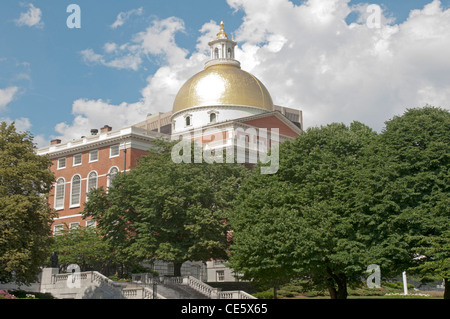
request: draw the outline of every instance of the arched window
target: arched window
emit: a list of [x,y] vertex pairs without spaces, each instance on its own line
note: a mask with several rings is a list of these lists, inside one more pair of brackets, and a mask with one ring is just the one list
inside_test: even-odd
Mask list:
[[97,177],[97,173],[95,172],[91,172],[88,176],[88,187],[87,191],[89,192],[92,188],[93,189],[97,188],[97,182],[98,178]]
[[186,119],[186,126],[190,126],[191,124],[191,116],[187,116]]
[[215,59],[219,59],[219,49],[217,48],[215,48],[214,53],[214,57]]
[[231,59],[232,57],[232,52],[231,48],[228,48],[227,53],[227,58]]
[[216,113],[211,113],[210,116],[210,123],[215,123],[216,121]]
[[80,205],[81,185],[81,178],[79,175],[75,175],[72,179],[71,188],[71,201],[70,206],[78,206]]
[[119,171],[117,167],[112,167],[109,172],[107,180],[107,187],[110,187],[115,177]]
[[64,178],[59,178],[56,183],[55,192],[55,201],[54,208],[57,209],[62,209],[64,208],[65,190],[65,182]]

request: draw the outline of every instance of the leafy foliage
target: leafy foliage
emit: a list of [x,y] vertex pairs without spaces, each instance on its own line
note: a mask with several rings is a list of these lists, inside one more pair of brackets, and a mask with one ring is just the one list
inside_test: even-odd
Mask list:
[[76,228],[66,229],[54,237],[54,243],[51,250],[58,252],[58,259],[59,267],[64,270],[71,264],[75,264],[79,266],[81,271],[93,270],[97,270],[107,275],[116,264],[121,264],[121,261],[112,245],[110,245],[108,241],[103,239],[95,227],[74,227]]
[[[423,108],[408,110],[403,116],[394,118],[386,124],[386,128],[382,135],[381,139],[386,155],[390,160],[393,179],[387,184],[383,194],[391,199],[396,204],[385,208],[386,211],[391,210],[388,222],[396,227],[395,232],[402,234],[402,246],[408,257],[404,264],[412,271],[416,272],[424,278],[436,276],[447,281],[450,276],[450,234],[449,230],[450,222],[450,174],[449,169],[450,147],[450,111],[428,106]],[[450,298],[450,290],[446,284],[447,289],[443,297]],[[389,245],[397,245],[394,241]]]
[[48,171],[51,163],[47,157],[36,155],[32,136],[28,132],[20,133],[16,132],[14,124],[8,125],[4,121],[0,125],[0,282],[8,282],[13,280],[19,283],[29,283],[34,281],[44,260],[50,256],[49,247],[51,240],[50,224],[52,220],[53,213],[49,206],[47,196],[54,180],[54,176]]
[[229,242],[228,233],[230,229],[227,221],[232,202],[241,181],[245,173],[245,168],[239,165],[228,164],[186,163],[175,164],[171,159],[171,150],[174,144],[160,141],[139,162],[138,166],[131,172],[117,176],[112,186],[108,191],[102,190],[91,192],[85,208],[85,214],[94,216],[104,236],[109,239],[124,256],[146,260],[154,258],[172,262],[179,268],[184,261],[195,260],[226,259]]
[[298,276],[306,276],[317,285],[326,287],[345,296],[347,282],[360,281],[360,277],[365,268],[367,234],[361,224],[360,215],[364,214],[365,206],[358,200],[365,197],[360,194],[367,147],[376,136],[369,128],[359,123],[354,123],[349,127],[339,124],[332,124],[325,127],[310,129],[292,142],[286,142],[281,145],[280,169],[277,175],[255,175],[245,183],[241,190],[237,208],[232,216],[231,221],[235,233],[230,264],[236,271],[244,273],[244,278],[282,283]]
[[324,127],[310,129],[293,141],[282,143],[280,151],[280,171],[272,176],[255,174],[245,182],[239,194],[238,205],[230,220],[235,232],[230,265],[246,278],[272,285],[282,284],[292,278],[304,278],[318,290],[328,288],[332,298],[346,298],[348,285],[357,285],[367,266],[373,263],[380,265],[384,277],[395,276],[407,269],[421,272],[423,276],[433,274],[447,281],[449,270],[448,228],[450,223],[449,204],[449,112],[431,107],[426,108],[409,110],[405,114],[387,122],[383,134],[377,134],[361,123],[355,122],[348,127],[341,124],[331,124]]

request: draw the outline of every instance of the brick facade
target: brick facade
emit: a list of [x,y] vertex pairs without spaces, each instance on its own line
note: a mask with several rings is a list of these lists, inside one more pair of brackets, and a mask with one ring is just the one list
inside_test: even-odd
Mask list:
[[51,170],[55,176],[55,183],[50,193],[49,202],[57,214],[52,226],[53,231],[56,232],[60,229],[77,225],[86,226],[93,222],[89,219],[83,219],[81,215],[87,198],[87,194],[90,187],[106,189],[117,172],[125,172],[136,166],[138,159],[147,153],[146,150],[150,148],[154,139],[160,137],[159,133],[151,132],[138,128],[131,127],[115,131],[107,130],[89,137],[62,144],[60,140],[54,140],[49,147],[38,150],[38,154],[47,154],[52,162]]

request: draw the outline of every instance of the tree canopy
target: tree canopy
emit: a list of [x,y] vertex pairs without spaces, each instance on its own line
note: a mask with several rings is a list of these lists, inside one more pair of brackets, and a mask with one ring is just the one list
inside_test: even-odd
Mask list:
[[28,283],[33,282],[40,271],[40,267],[50,256],[49,247],[52,239],[50,225],[52,221],[53,213],[48,203],[48,194],[54,180],[54,176],[49,169],[51,162],[47,157],[36,155],[32,135],[28,132],[17,132],[13,123],[9,125],[1,121],[0,126],[0,282],[15,281],[21,283]]
[[309,129],[296,139],[282,144],[280,150],[280,169],[276,175],[254,174],[245,181],[239,193],[237,205],[230,219],[234,233],[229,266],[248,279],[274,285],[293,278],[306,278],[317,288],[328,288],[331,298],[347,298],[347,285],[361,283],[368,265],[379,264],[383,277],[398,276],[404,270],[419,272],[423,277],[432,274],[448,281],[449,267],[448,243],[449,209],[449,112],[431,107],[413,109],[387,122],[385,130],[379,135],[363,124],[356,122],[347,127],[337,123]]
[[171,159],[171,150],[174,143],[158,141],[153,149],[149,150],[147,156],[142,157],[137,166],[131,172],[118,175],[108,190],[100,189],[90,193],[83,214],[94,216],[103,235],[114,243],[115,247],[128,257],[144,260],[158,259],[175,263],[175,275],[180,275],[180,268],[182,263],[189,260],[203,261],[226,258],[229,245],[229,225],[227,221],[232,201],[245,174],[245,167],[236,164],[174,163]]
[[355,122],[348,127],[342,124],[331,124],[325,127],[309,129],[298,138],[290,142],[282,143],[280,150],[280,168],[277,174],[264,176],[256,173],[243,185],[237,201],[238,205],[230,220],[234,233],[234,241],[230,262],[235,271],[244,273],[246,278],[271,278],[273,282],[279,276],[279,282],[301,276],[308,277],[317,287],[328,288],[333,296],[345,298],[347,293],[347,283],[360,282],[360,276],[366,268],[367,249],[366,244],[370,236],[362,224],[366,219],[362,217],[366,208],[359,200],[363,198],[363,170],[366,159],[367,147],[377,136],[371,129],[360,123]]
[[[395,226],[390,232],[403,234],[401,245],[406,248],[404,268],[417,273],[423,278],[432,277],[443,279],[447,283],[450,276],[450,253],[449,249],[450,211],[450,174],[449,169],[450,147],[450,111],[428,106],[423,108],[411,109],[401,116],[397,116],[386,123],[386,127],[380,137],[380,141],[385,157],[389,159],[391,175],[382,195],[390,199],[393,204],[381,208],[390,215],[385,222]],[[450,299],[450,284],[446,284],[445,298]],[[387,239],[385,245],[397,245],[392,239],[394,235]]]

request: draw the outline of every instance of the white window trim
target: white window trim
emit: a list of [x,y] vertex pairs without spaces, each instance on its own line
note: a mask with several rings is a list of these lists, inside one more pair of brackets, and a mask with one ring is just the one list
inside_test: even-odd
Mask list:
[[[189,127],[193,126],[193,118],[192,114],[185,114],[184,117],[184,125],[185,127]],[[186,121],[189,116],[190,119],[189,120],[190,124],[188,126],[186,122]]]
[[[81,154],[77,154],[73,155],[73,164],[74,168],[76,166],[78,166],[82,165],[82,154],[80,153]],[[78,155],[81,157],[80,163],[78,164],[75,163],[75,156],[79,156]]]
[[107,188],[109,188],[111,184],[111,172],[115,167],[117,170],[116,176],[120,171],[119,168],[116,166],[114,166],[110,168],[107,175]]
[[[57,170],[63,169],[67,167],[67,158],[65,157],[61,158],[58,158],[57,163]],[[60,160],[61,160],[64,159],[65,161],[65,166],[63,167],[60,166]]]
[[[99,154],[98,150],[94,150],[90,151],[89,152],[89,163],[96,162],[98,161],[99,155]],[[91,152],[95,152],[94,151],[97,152],[97,158],[94,160],[91,159]]]
[[[219,112],[215,110],[211,110],[207,112],[208,116],[208,119],[210,124],[217,123],[218,121]],[[215,121],[213,122],[211,122],[211,114],[215,114]]]
[[[53,233],[54,235],[58,235],[62,234],[62,232],[64,229],[64,224],[56,224],[58,225],[54,225],[53,228]],[[61,228],[60,230],[58,229]]]
[[220,270],[216,271],[216,281],[219,282],[224,282],[225,280],[225,271],[223,270]]
[[71,222],[69,225],[69,230],[74,229],[76,227],[80,227],[80,222]]
[[95,229],[96,225],[96,220],[92,219],[91,220],[87,220],[85,223],[85,227],[94,227]]
[[[110,156],[108,157],[112,158],[119,157],[120,155],[120,145],[118,144],[116,145],[114,145],[110,146]],[[113,147],[117,147],[118,150],[117,155],[112,155],[112,149]]]
[[[59,177],[55,184],[54,204],[54,209],[57,210],[62,210],[64,209],[65,199],[65,179],[61,177],[60,179]],[[62,179],[63,181],[63,193],[62,206],[57,206],[57,195],[58,185],[58,181]]]
[[95,173],[96,175],[96,184],[94,188],[98,188],[98,185],[99,175],[97,171],[93,170],[94,171],[89,172],[87,176],[86,191],[86,201],[88,200],[88,196],[87,196],[90,190],[89,184],[90,178],[91,173]]
[[[71,180],[70,195],[70,208],[80,207],[81,205],[81,185],[82,179],[80,175],[78,174],[77,174],[73,176]],[[77,204],[73,204],[73,181],[76,176],[80,177],[80,185],[79,189],[80,189],[78,197],[78,202]]]

